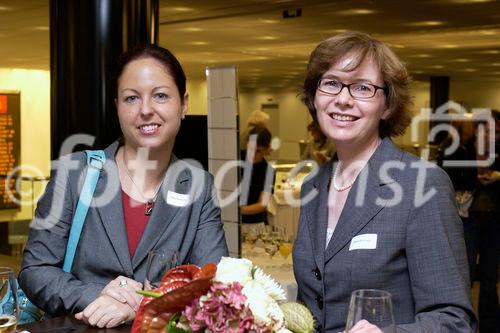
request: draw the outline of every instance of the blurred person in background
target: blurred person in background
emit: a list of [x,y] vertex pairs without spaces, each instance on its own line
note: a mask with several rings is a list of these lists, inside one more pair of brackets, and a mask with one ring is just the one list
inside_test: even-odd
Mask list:
[[[470,209],[472,217],[476,222],[479,230],[478,247],[479,252],[478,277],[480,290],[478,310],[480,332],[500,332],[500,316],[499,299],[497,286],[499,279],[500,239],[500,160],[499,156],[500,148],[500,113],[496,110],[492,110],[492,115],[495,121],[494,134],[486,123],[476,122],[476,134],[475,147],[478,161],[487,160],[494,148],[495,152],[493,163],[488,167],[478,167],[478,183],[474,197],[474,201]],[[488,142],[492,135],[494,135],[494,147],[490,146]],[[483,143],[487,143],[482,150]]]
[[334,147],[332,143],[323,133],[317,122],[313,121],[306,127],[311,135],[311,139],[308,143],[304,151],[301,156],[301,160],[314,160],[318,165],[322,165],[332,158],[335,152]]
[[267,223],[267,206],[274,189],[274,185],[275,177],[274,170],[264,157],[271,152],[271,142],[272,136],[269,130],[264,127],[255,127],[249,133],[247,145],[247,159],[243,171],[242,184],[243,188],[240,200],[242,220],[242,235],[246,235],[250,232],[258,234],[264,230],[264,227]]

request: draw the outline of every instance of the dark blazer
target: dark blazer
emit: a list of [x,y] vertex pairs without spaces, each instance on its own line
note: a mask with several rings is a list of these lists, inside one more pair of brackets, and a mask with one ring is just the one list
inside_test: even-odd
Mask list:
[[[38,204],[23,258],[19,279],[20,284],[32,302],[53,316],[79,312],[97,298],[104,286],[119,275],[127,276],[140,282],[144,281],[149,250],[179,250],[181,262],[200,265],[210,262],[217,262],[228,253],[218,207],[213,189],[213,177],[203,170],[193,167],[173,157],[148,223],[133,257],[130,257],[124,221],[121,188],[114,156],[118,146],[116,142],[105,149],[106,159],[105,168],[101,171],[95,194],[88,212],[75,256],[71,273],[62,272],[62,267],[71,223],[87,168],[86,155],[80,152],[63,157],[58,162],[58,172],[53,170],[51,180]],[[186,200],[172,200],[171,192],[187,195],[192,187],[197,193],[189,196],[191,202],[187,204]]]
[[[468,272],[462,226],[455,206],[452,187],[449,179],[442,169],[399,150],[387,137],[372,156],[351,189],[332,238],[325,251],[328,212],[327,203],[329,186],[333,165],[332,161],[320,168],[318,173],[306,180],[302,187],[303,204],[301,210],[298,232],[293,251],[294,274],[298,285],[298,300],[306,304],[313,314],[317,323],[317,332],[338,332],[344,330],[351,291],[358,289],[382,289],[391,292],[398,332],[475,332],[476,320],[470,303]],[[377,239],[375,249],[362,248],[349,250],[353,236],[376,233]],[[386,174],[381,167],[386,160],[394,163]],[[308,202],[304,198],[310,192],[316,197]],[[394,198],[401,198],[400,203],[384,201]]]

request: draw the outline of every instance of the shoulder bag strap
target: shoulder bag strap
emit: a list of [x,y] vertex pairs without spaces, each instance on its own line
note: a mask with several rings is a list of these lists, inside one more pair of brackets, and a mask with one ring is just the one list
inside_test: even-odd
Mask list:
[[87,160],[87,173],[75,212],[73,218],[63,266],[63,271],[70,272],[82,229],[84,224],[88,209],[94,193],[98,180],[100,172],[104,165],[105,161],[104,151],[100,150],[86,150]]

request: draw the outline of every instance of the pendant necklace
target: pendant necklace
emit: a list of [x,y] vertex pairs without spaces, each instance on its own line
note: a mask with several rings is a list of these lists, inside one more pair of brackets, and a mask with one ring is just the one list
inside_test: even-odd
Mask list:
[[141,190],[138,185],[134,182],[133,178],[129,172],[128,169],[127,165],[125,161],[125,150],[123,150],[122,159],[123,164],[124,166],[125,172],[129,178],[139,194],[145,202],[145,214],[146,216],[150,216],[153,210],[154,205],[158,194],[162,184],[163,184],[163,180],[161,181],[156,189],[152,198],[148,199],[144,197]]

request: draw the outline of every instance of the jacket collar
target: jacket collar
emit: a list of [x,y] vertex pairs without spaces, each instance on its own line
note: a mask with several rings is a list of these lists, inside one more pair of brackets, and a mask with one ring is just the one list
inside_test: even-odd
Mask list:
[[318,267],[321,267],[350,242],[353,237],[383,208],[383,205],[375,203],[377,198],[390,198],[393,194],[386,185],[399,179],[399,169],[391,168],[389,174],[391,179],[387,182],[382,180],[379,173],[384,161],[401,161],[402,153],[392,142],[389,138],[384,138],[355,181],[350,191],[333,235],[325,251],[326,237],[326,231],[328,220],[328,194],[332,172],[337,165],[333,159],[322,168],[314,180],[313,186],[319,193],[315,204],[305,206],[308,223],[313,243],[313,248]]

